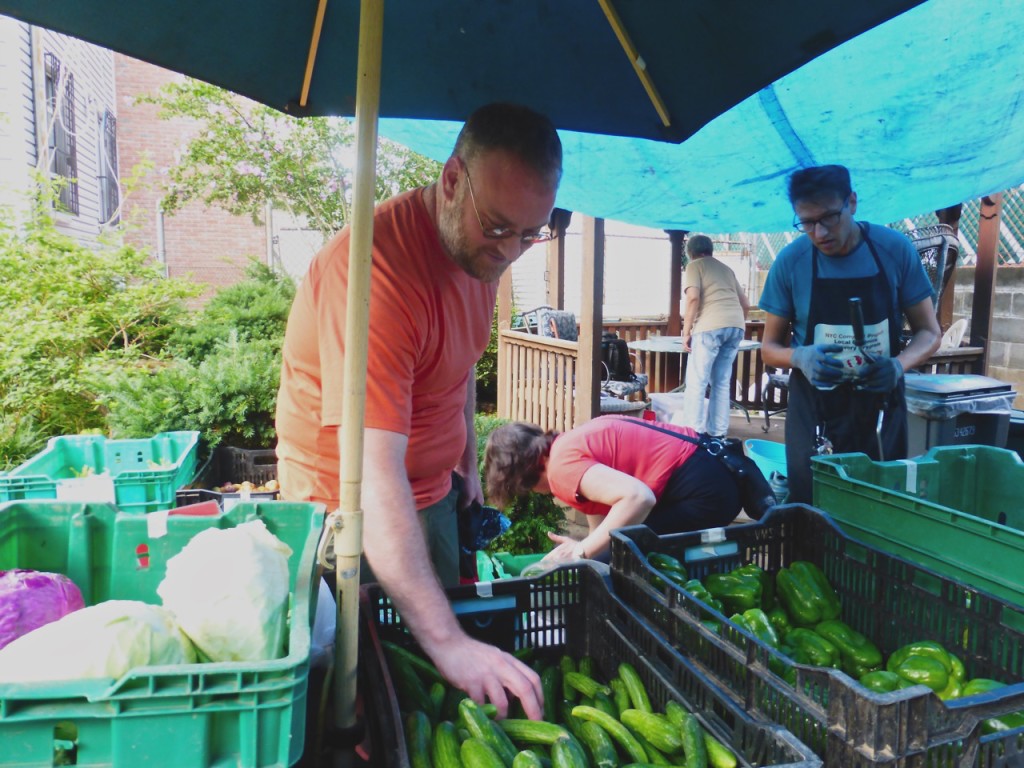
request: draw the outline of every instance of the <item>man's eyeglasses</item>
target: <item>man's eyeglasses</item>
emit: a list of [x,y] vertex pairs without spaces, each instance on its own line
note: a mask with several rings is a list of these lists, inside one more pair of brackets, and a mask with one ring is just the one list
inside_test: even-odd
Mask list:
[[546,227],[535,233],[519,233],[509,227],[485,227],[476,204],[474,192],[467,165],[463,164],[465,170],[473,208],[484,236],[489,239],[508,239],[516,236],[523,245],[531,245],[549,241],[554,239],[556,235],[550,228]]
[[820,225],[829,230],[836,226],[840,220],[842,214],[849,204],[849,198],[847,198],[842,207],[836,211],[831,211],[816,219],[803,220],[794,218],[793,226],[799,231],[803,233],[810,233],[814,231],[816,227]]

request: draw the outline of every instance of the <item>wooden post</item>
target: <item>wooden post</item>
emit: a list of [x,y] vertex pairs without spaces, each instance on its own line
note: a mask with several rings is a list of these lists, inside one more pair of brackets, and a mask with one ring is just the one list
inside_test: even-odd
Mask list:
[[500,332],[511,329],[513,296],[512,291],[512,269],[507,269],[500,279],[499,283],[497,301],[497,322],[498,330],[497,353],[497,408],[499,414],[507,414],[511,405],[509,401],[510,393],[506,387],[510,374],[508,369],[507,352]]
[[603,322],[604,227],[604,220],[586,217],[583,225],[582,248],[582,263],[581,314],[578,360],[575,385],[576,393],[576,404],[574,426],[585,422],[598,415],[600,410],[600,341]]
[[[953,311],[955,292],[956,260],[949,268],[949,276],[944,293],[937,308],[937,314],[941,329],[944,333],[949,328],[953,321]],[[962,203],[935,211],[939,223],[948,225],[952,228],[954,236],[957,236],[962,212]]]
[[971,346],[984,346],[985,352],[978,373],[987,374],[989,363],[989,343],[991,332],[991,319],[993,303],[1002,206],[1002,192],[982,197],[979,215],[979,228],[976,269],[971,321]]
[[547,302],[550,306],[564,310],[565,247],[565,233],[570,223],[572,212],[564,209],[555,208],[552,213],[550,225],[558,237],[547,244],[546,257],[546,264]]
[[682,283],[683,271],[683,251],[687,232],[680,230],[667,230],[670,242],[670,294],[666,335],[673,336],[681,335],[682,322],[681,317]]

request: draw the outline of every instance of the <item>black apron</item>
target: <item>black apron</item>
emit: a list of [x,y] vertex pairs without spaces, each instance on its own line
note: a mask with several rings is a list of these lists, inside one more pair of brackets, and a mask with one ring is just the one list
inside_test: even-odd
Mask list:
[[[812,486],[811,457],[817,453],[816,436],[820,434],[831,443],[833,452],[863,452],[873,460],[880,460],[876,431],[880,408],[885,412],[882,430],[882,449],[885,460],[905,458],[908,450],[906,406],[903,378],[892,392],[885,394],[856,390],[851,383],[844,383],[831,390],[820,390],[813,386],[799,369],[793,368],[789,382],[789,402],[785,427],[788,477],[790,502],[812,503]],[[830,326],[852,339],[849,298],[861,298],[865,327],[877,327],[887,321],[888,354],[895,357],[900,350],[901,313],[894,305],[888,278],[865,224],[858,224],[878,270],[876,275],[859,278],[818,278],[818,260],[822,254],[812,245],[812,280],[807,332],[804,344],[827,343],[828,339],[814,341],[817,326]]]

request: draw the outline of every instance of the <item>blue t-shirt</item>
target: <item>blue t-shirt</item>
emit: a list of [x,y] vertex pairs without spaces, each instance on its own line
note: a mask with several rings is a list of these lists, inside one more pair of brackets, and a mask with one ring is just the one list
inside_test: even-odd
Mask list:
[[[806,345],[812,278],[812,244],[810,238],[804,235],[785,247],[778,255],[768,274],[758,305],[760,309],[791,321],[793,329],[792,347]],[[876,225],[869,225],[868,235],[875,247],[893,293],[892,300],[895,316],[928,297],[934,298],[931,284],[918,253],[908,238],[896,231]],[[862,238],[854,250],[846,256],[829,256],[818,252],[818,275],[823,278],[859,278],[877,274],[877,269],[866,241]]]

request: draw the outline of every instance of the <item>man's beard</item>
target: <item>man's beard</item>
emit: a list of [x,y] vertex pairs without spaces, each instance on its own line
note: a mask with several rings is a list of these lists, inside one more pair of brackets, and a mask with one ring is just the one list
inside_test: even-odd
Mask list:
[[[448,206],[443,205],[439,216],[438,227],[439,240],[451,260],[471,277],[486,283],[496,282],[510,265],[509,261],[496,262],[486,253],[471,246],[463,225],[462,214],[467,194],[465,186],[457,198]],[[494,240],[494,250],[498,251],[500,241]]]

